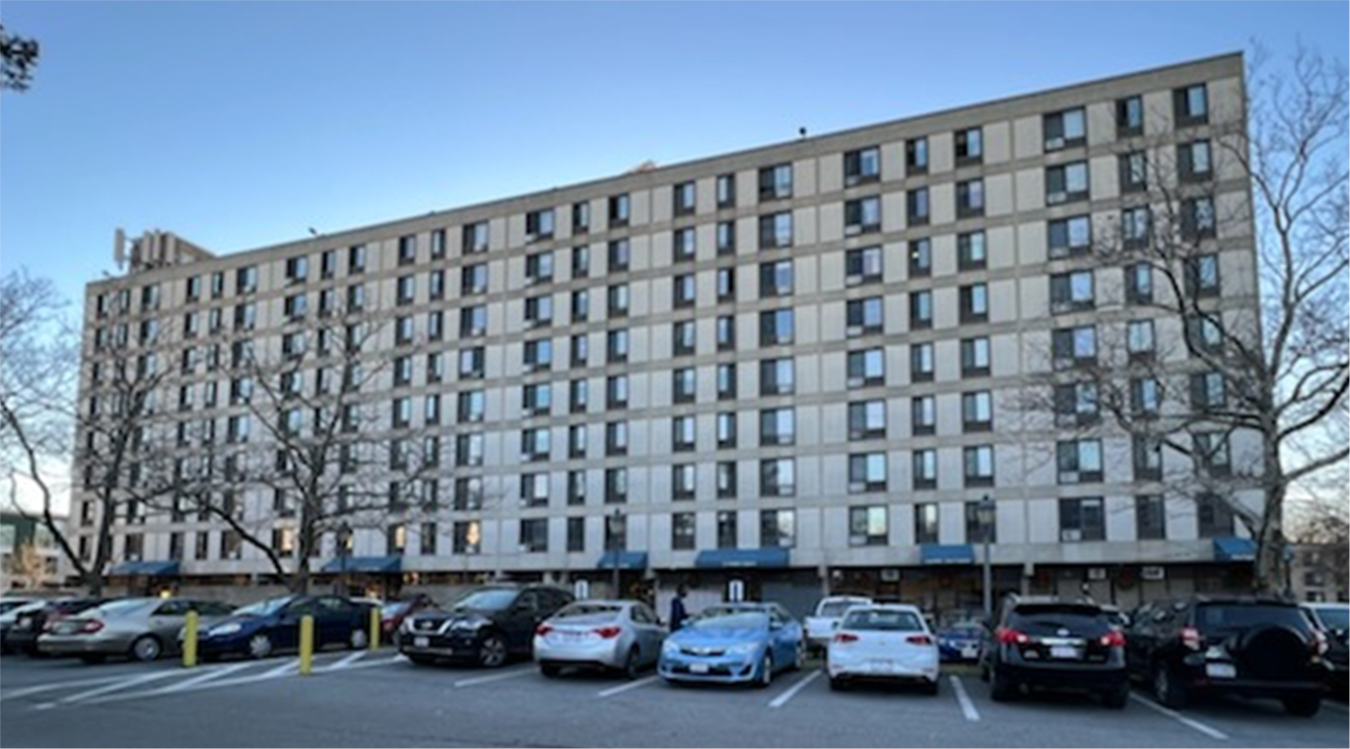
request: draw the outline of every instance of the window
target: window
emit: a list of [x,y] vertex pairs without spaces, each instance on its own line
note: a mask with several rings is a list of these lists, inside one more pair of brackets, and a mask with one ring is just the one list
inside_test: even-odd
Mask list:
[[1105,540],[1105,523],[1102,497],[1081,498],[1059,499],[1060,542],[1100,541]]
[[579,289],[572,292],[571,305],[571,318],[572,322],[586,322],[589,318],[589,289]]
[[1212,177],[1212,164],[1210,144],[1210,140],[1198,140],[1190,143],[1182,144],[1177,147],[1177,160],[1179,177],[1182,181],[1189,182],[1203,181]]
[[789,309],[781,309],[760,312],[760,347],[780,345],[789,345],[793,343],[794,335],[794,324],[793,311]]
[[1219,496],[1211,493],[1203,493],[1196,498],[1198,534],[1201,538],[1227,537],[1233,535],[1234,521],[1234,513],[1232,507]]
[[795,496],[795,460],[791,458],[763,459],[760,464],[761,496]]
[[1216,237],[1217,223],[1213,199],[1207,196],[1182,200],[1181,209],[1181,233],[1184,240],[1191,241]]
[[720,412],[715,416],[717,447],[721,449],[733,448],[737,447],[737,427],[736,414],[732,412]]
[[760,298],[792,296],[792,260],[776,260],[776,262],[766,263],[760,263]]
[[792,197],[793,191],[793,172],[791,164],[782,164],[770,167],[759,169],[759,197],[761,201],[784,199]]
[[572,209],[572,230],[573,234],[580,234],[587,233],[590,227],[591,207],[589,202],[582,201],[573,204]]
[[992,396],[990,391],[978,391],[962,394],[962,408],[963,432],[975,432],[992,431]]
[[304,256],[287,258],[285,265],[285,273],[287,282],[292,284],[305,283],[307,280],[308,257]]
[[923,187],[906,191],[907,221],[908,226],[918,226],[927,225],[930,220],[930,209],[928,187]]
[[933,326],[933,306],[931,290],[921,290],[910,293],[909,298],[909,326],[911,330],[927,329]]
[[1145,152],[1136,151],[1120,155],[1118,162],[1120,192],[1124,194],[1143,191],[1147,188],[1147,164]]
[[1125,137],[1142,134],[1144,130],[1144,112],[1141,96],[1132,96],[1116,101],[1116,115],[1117,137]]
[[849,387],[859,387],[885,385],[885,362],[883,348],[872,348],[855,351],[850,351],[847,356],[847,374]]
[[1167,539],[1165,505],[1162,495],[1140,495],[1135,497],[1136,531],[1136,539],[1141,540],[1163,540]]
[[480,346],[461,350],[459,354],[459,374],[461,379],[482,379],[485,374],[485,348]]
[[567,477],[567,502],[568,506],[584,505],[586,493],[586,476],[584,471],[569,471]]
[[1188,316],[1185,320],[1185,328],[1188,344],[1192,350],[1198,354],[1205,353],[1216,354],[1221,353],[1224,347],[1224,332],[1221,323],[1214,317],[1207,313],[1200,313],[1196,315]]
[[627,409],[629,398],[629,381],[627,375],[613,375],[606,378],[606,409]]
[[1147,320],[1138,320],[1127,322],[1127,351],[1131,360],[1149,360],[1155,355],[1155,340],[1153,319]]
[[445,272],[442,270],[436,270],[428,273],[428,295],[431,300],[438,300],[443,298],[445,293]]
[[672,327],[672,356],[693,356],[696,351],[696,326],[694,320],[675,322]]
[[886,401],[882,399],[851,402],[848,405],[848,435],[850,440],[882,439],[886,437],[887,427]]
[[782,248],[790,247],[793,242],[793,222],[791,212],[781,212],[762,216],[759,220],[759,240],[761,249]]
[[1044,151],[1055,151],[1063,148],[1082,145],[1086,143],[1086,121],[1085,110],[1081,107],[1046,115],[1043,120],[1044,142]]
[[672,279],[672,300],[675,308],[690,308],[696,305],[696,288],[695,275],[691,273],[675,275]]
[[526,261],[526,271],[527,283],[532,285],[553,280],[554,273],[554,259],[552,251],[535,253],[527,256]]
[[962,271],[985,268],[987,264],[986,237],[985,232],[981,231],[962,233],[957,235],[958,269]]
[[914,436],[932,435],[936,433],[936,401],[933,395],[915,397],[911,399],[911,429]]
[[718,209],[734,207],[736,203],[736,175],[732,173],[720,175],[716,178],[716,203]]
[[718,303],[722,302],[735,301],[735,283],[736,273],[735,268],[727,267],[716,269],[715,283]]
[[526,229],[527,241],[534,241],[551,238],[554,234],[554,222],[555,214],[553,208],[543,210],[531,211],[526,214]]
[[911,381],[916,382],[932,381],[934,377],[934,363],[933,344],[929,342],[911,345]]
[[1057,329],[1052,332],[1052,347],[1054,368],[1058,369],[1095,364],[1097,356],[1095,326],[1088,326]]
[[480,521],[458,521],[453,524],[453,553],[458,554],[479,554],[481,550],[481,528]]
[[958,131],[955,134],[955,158],[958,166],[980,162],[983,154],[982,141],[982,129],[977,127]]
[[910,175],[927,173],[929,164],[928,151],[928,142],[926,137],[921,137],[906,140],[906,173]]
[[619,363],[628,361],[629,351],[629,332],[625,329],[621,330],[607,331],[607,359],[609,363]]
[[1053,391],[1056,426],[1067,428],[1095,424],[1100,420],[1100,401],[1099,388],[1097,382],[1088,381],[1055,385]]
[[551,385],[547,383],[525,385],[522,391],[522,407],[526,415],[547,414],[551,407]]
[[1193,459],[1197,472],[1213,477],[1223,477],[1231,474],[1231,464],[1228,437],[1224,432],[1200,432],[1193,435]]
[[1121,218],[1121,236],[1123,245],[1127,249],[1139,249],[1147,246],[1151,235],[1151,213],[1147,206],[1122,209]]
[[611,319],[627,317],[630,303],[629,288],[627,284],[614,284],[607,287],[607,317]]
[[933,489],[937,488],[937,456],[936,449],[919,449],[913,452],[912,462],[913,490]]
[[1152,268],[1148,263],[1140,262],[1125,268],[1126,300],[1131,304],[1143,305],[1152,303],[1153,295]]
[[989,445],[963,447],[964,486],[969,487],[986,487],[994,485],[994,465],[993,446]]
[[915,240],[911,240],[908,244],[909,266],[909,273],[911,277],[926,277],[931,275],[932,262],[931,241],[928,237]]
[[1081,439],[1083,440],[1061,441],[1057,443],[1057,454],[1058,483],[1063,484],[1092,483],[1103,481],[1103,470],[1101,442],[1097,439]]
[[461,293],[466,296],[486,293],[488,286],[488,267],[486,263],[465,265],[461,272]]
[[671,481],[672,491],[672,499],[678,501],[694,499],[696,488],[696,472],[694,464],[677,464],[672,467]]
[[412,378],[412,360],[410,356],[397,356],[393,362],[393,384],[396,386],[405,386],[411,384]]
[[731,315],[723,315],[717,317],[715,322],[716,340],[717,351],[725,351],[734,350],[736,338],[735,331],[735,318]]
[[1208,106],[1206,85],[1202,83],[1176,89],[1173,93],[1174,111],[1174,118],[1179,126],[1202,124],[1208,121]]
[[589,246],[579,246],[572,249],[572,260],[571,264],[572,276],[574,279],[585,278],[589,276],[590,260]]
[[461,338],[483,337],[487,333],[487,308],[483,304],[462,308],[461,313],[460,334]]
[[1088,199],[1089,187],[1088,166],[1086,161],[1056,166],[1046,168],[1046,205],[1056,205],[1073,201]]
[[672,419],[672,449],[677,452],[684,452],[696,450],[696,421],[694,416],[677,416]]
[[716,464],[715,480],[718,499],[735,498],[737,494],[737,465],[735,461],[721,461]]
[[[619,504],[626,503],[628,491],[627,473],[625,468],[611,468],[605,470],[605,504]],[[606,523],[607,537],[610,523]]]
[[845,234],[849,236],[864,233],[876,232],[881,230],[881,197],[873,196],[870,197],[845,201]]
[[884,320],[883,301],[882,297],[869,297],[869,298],[849,300],[846,304],[846,317],[847,333],[849,337],[882,333],[884,329]]
[[568,517],[566,524],[566,548],[569,553],[585,552],[585,518],[579,517]]
[[882,268],[883,256],[881,247],[867,247],[846,251],[846,272],[848,285],[856,285],[866,283],[874,283],[882,281]]
[[988,320],[989,315],[987,283],[978,283],[961,286],[959,290],[959,317],[962,322],[980,322]]
[[572,413],[582,413],[586,412],[588,404],[588,380],[581,379],[569,381],[569,411]]
[[548,551],[547,518],[537,518],[535,519],[521,519],[519,525],[521,551],[528,553],[542,553]]
[[628,423],[624,421],[606,422],[606,456],[618,456],[627,454],[629,442]]
[[1057,314],[1092,309],[1095,305],[1093,273],[1090,269],[1065,273],[1053,274],[1050,279],[1051,312]]
[[696,514],[692,512],[672,513],[671,538],[671,549],[676,550],[692,550],[696,548]]
[[985,212],[984,184],[982,179],[957,182],[956,190],[957,217],[962,218],[983,216]]
[[989,376],[990,372],[990,343],[988,337],[976,337],[978,338],[962,339],[961,344],[961,364],[963,377]]
[[607,250],[608,270],[611,273],[624,272],[629,270],[631,261],[631,252],[629,239],[622,239],[609,242]]
[[734,221],[723,221],[716,224],[716,249],[719,256],[734,254],[736,245],[735,236],[735,225]]
[[694,402],[696,398],[696,373],[694,367],[679,368],[672,371],[672,401],[677,404]]
[[760,414],[760,446],[787,445],[795,445],[795,408],[788,408],[761,409]]
[[716,374],[717,400],[734,400],[737,395],[737,372],[735,363],[722,363],[717,365]]
[[484,221],[466,225],[463,230],[463,246],[465,254],[475,254],[487,252],[489,248],[489,223]]
[[880,151],[876,146],[847,152],[844,155],[844,171],[846,188],[879,180],[880,176]]
[[533,507],[546,507],[548,503],[548,474],[525,473],[520,476],[520,498],[522,506]]
[[795,371],[794,360],[791,356],[782,358],[768,359],[760,361],[760,396],[768,396],[792,394],[795,390]]
[[848,459],[849,491],[853,493],[885,491],[887,487],[887,470],[886,453],[875,453],[851,454]]
[[481,422],[484,418],[485,408],[485,395],[483,390],[460,392],[457,397],[457,420],[461,423]]
[[587,426],[582,424],[568,426],[568,457],[574,459],[585,458],[587,454]]
[[692,215],[696,210],[696,182],[688,181],[674,186],[673,191],[673,215],[678,216]]
[[1157,416],[1160,406],[1160,389],[1158,381],[1153,378],[1137,378],[1131,380],[1130,391],[1131,410],[1133,415],[1140,417]]
[[915,526],[914,530],[915,544],[933,544],[939,542],[939,507],[934,503],[922,503],[914,505],[914,514]]
[[247,266],[236,270],[236,294],[248,294],[257,291],[258,276],[256,267],[252,266]]
[[788,509],[761,510],[760,517],[760,548],[790,548],[795,546],[795,510]]
[[1187,295],[1193,297],[1217,296],[1219,292],[1219,271],[1218,256],[1214,254],[1207,254],[1185,259],[1185,286]]
[[1161,441],[1141,435],[1135,435],[1132,439],[1132,464],[1135,481],[1160,480],[1162,476],[1162,460]]
[[551,325],[553,316],[553,299],[551,295],[526,298],[524,313],[526,327],[537,327]]
[[628,194],[621,194],[609,198],[608,203],[608,225],[613,228],[628,226],[630,219],[630,198]]
[[737,513],[733,511],[720,511],[716,513],[717,529],[717,549],[732,549],[737,548]]

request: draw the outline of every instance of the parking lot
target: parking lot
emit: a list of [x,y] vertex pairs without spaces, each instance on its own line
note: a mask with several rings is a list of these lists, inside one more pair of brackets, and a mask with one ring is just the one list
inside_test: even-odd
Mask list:
[[777,678],[769,688],[674,687],[649,674],[633,682],[606,675],[570,675],[548,680],[530,663],[514,663],[501,670],[414,667],[388,648],[380,651],[326,652],[316,656],[313,676],[300,677],[296,657],[228,662],[185,670],[175,662],[89,666],[77,661],[7,657],[0,663],[0,744],[10,746],[1020,746],[1346,746],[1350,741],[1345,703],[1328,702],[1314,719],[1291,717],[1274,701],[1222,701],[1200,704],[1180,714],[1163,709],[1137,689],[1125,710],[1108,709],[1089,699],[1072,696],[1035,696],[1008,703],[991,703],[986,685],[967,668],[945,674],[937,698],[900,688],[866,688],[832,693],[817,664]]

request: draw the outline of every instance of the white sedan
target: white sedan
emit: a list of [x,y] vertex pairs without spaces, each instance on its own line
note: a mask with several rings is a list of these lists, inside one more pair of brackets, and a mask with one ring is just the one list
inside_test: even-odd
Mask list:
[[851,608],[841,622],[829,644],[826,669],[832,689],[842,689],[855,680],[901,681],[919,683],[927,694],[937,695],[939,687],[939,648],[935,637],[918,609],[914,606],[878,604]]
[[564,667],[596,668],[621,671],[628,679],[636,678],[641,670],[656,663],[667,633],[652,610],[642,602],[630,600],[585,600],[569,604],[537,627],[533,641],[533,657],[545,677],[556,677]]

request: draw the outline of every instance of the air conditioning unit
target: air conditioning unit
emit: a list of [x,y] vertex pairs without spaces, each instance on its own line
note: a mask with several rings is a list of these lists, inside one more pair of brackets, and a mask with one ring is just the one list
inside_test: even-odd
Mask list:
[[1060,472],[1058,479],[1060,484],[1075,484],[1080,482],[1079,472],[1073,471],[1075,472]]
[[1151,565],[1141,567],[1140,572],[1140,579],[1148,581],[1160,581],[1165,579],[1165,567]]
[[864,227],[855,224],[846,226],[845,231],[845,235],[848,236],[856,235],[862,233]]
[[861,275],[851,274],[846,277],[846,286],[855,286],[861,284],[862,280],[863,280]]
[[858,377],[852,377],[847,379],[847,383],[848,387],[853,388],[858,388],[864,386],[864,378]]
[[900,570],[893,568],[885,568],[880,571],[880,580],[883,582],[898,582],[900,579]]
[[1060,535],[1062,542],[1074,542],[1081,541],[1081,531],[1077,529],[1062,529]]
[[865,482],[849,482],[849,493],[859,493],[863,492],[868,488]]
[[846,333],[848,337],[854,337],[862,335],[863,330],[862,326],[848,326]]
[[1046,139],[1045,146],[1046,149],[1059,149],[1065,147],[1065,140],[1061,137]]
[[1067,201],[1068,197],[1066,192],[1055,192],[1047,194],[1046,203],[1052,205],[1063,203]]
[[1107,572],[1105,567],[1092,567],[1087,569],[1087,579],[1093,581],[1099,581],[1107,579]]

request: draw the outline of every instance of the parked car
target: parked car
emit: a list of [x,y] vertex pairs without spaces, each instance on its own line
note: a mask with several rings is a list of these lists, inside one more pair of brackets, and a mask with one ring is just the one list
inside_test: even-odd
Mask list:
[[537,627],[533,642],[534,659],[545,677],[555,677],[566,667],[596,668],[621,671],[629,679],[636,678],[642,669],[656,665],[667,631],[656,615],[645,603],[631,600],[586,600],[569,604]]
[[141,661],[152,661],[178,648],[177,636],[189,611],[197,610],[202,625],[207,626],[230,614],[234,607],[218,602],[187,599],[164,599],[156,598],[130,598],[109,602],[55,622],[38,638],[38,651],[44,654],[56,656],[78,656],[88,663],[100,663],[110,656],[124,656]]
[[776,671],[800,668],[804,659],[805,645],[802,627],[783,606],[775,603],[733,603],[707,607],[686,622],[683,627],[666,638],[658,664],[658,673],[667,683],[698,682],[750,683],[760,687],[768,687]]
[[824,652],[832,637],[835,629],[846,611],[851,607],[857,605],[871,605],[874,601],[870,597],[845,595],[843,596],[826,596],[819,601],[813,614],[804,619],[804,632],[808,649],[812,652]]
[[1280,699],[1289,713],[1309,717],[1319,711],[1326,670],[1322,660],[1326,640],[1296,603],[1270,596],[1199,596],[1149,603],[1135,610],[1128,633],[1128,665],[1132,678],[1151,684],[1159,702],[1172,709],[1184,708],[1191,698],[1205,692]]
[[40,610],[47,605],[47,601],[41,600],[34,600],[14,608],[9,609],[0,615],[0,653],[6,654],[11,652],[10,633],[19,616]]
[[381,627],[381,637],[383,641],[391,642],[397,647],[399,639],[399,631],[404,620],[410,615],[423,610],[436,607],[435,602],[428,596],[424,594],[418,594],[407,598],[384,602],[380,605]]
[[354,603],[347,598],[333,595],[313,596],[288,595],[269,599],[237,609],[230,615],[201,630],[199,636],[198,651],[203,660],[215,660],[226,655],[241,655],[262,659],[276,652],[298,649],[301,617],[308,615],[314,618],[314,645],[316,650],[328,645],[339,644],[355,649],[365,648],[369,642],[368,629],[371,606]]
[[995,626],[987,633],[981,656],[981,676],[990,683],[991,699],[1003,702],[1019,694],[1023,688],[1086,691],[1097,694],[1108,707],[1123,708],[1128,701],[1129,685],[1125,659],[1125,636],[1112,622],[1111,616],[1095,603],[1054,598],[1009,596],[1002,604]]
[[936,636],[941,660],[955,662],[969,662],[978,660],[982,642],[985,636],[984,626],[977,622],[966,621],[954,624],[937,631]]
[[6,596],[0,598],[0,616],[18,608],[32,603],[38,599],[27,597],[14,597]]
[[535,627],[573,600],[572,594],[560,588],[544,585],[491,585],[466,591],[446,609],[437,608],[421,611],[404,620],[399,636],[399,650],[415,664],[424,665],[443,660],[469,661],[488,668],[501,667],[513,656],[531,657]]
[[939,690],[940,666],[939,646],[918,608],[908,605],[852,606],[843,618],[828,646],[826,670],[832,689],[842,689],[854,681],[879,680],[918,683],[928,695],[936,695]]
[[1303,606],[1311,615],[1315,623],[1322,631],[1327,641],[1327,649],[1324,656],[1324,662],[1328,667],[1327,684],[1344,699],[1350,689],[1350,681],[1347,677],[1349,648],[1347,640],[1350,633],[1350,604],[1338,603],[1308,603]]
[[14,623],[6,635],[6,643],[11,650],[37,656],[37,639],[45,629],[66,616],[75,615],[106,602],[108,598],[84,597],[56,599],[44,602],[40,605],[17,615]]

